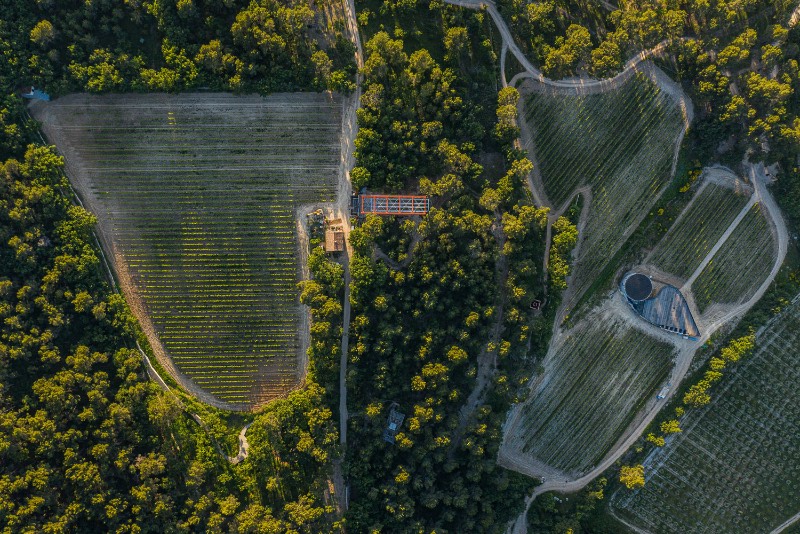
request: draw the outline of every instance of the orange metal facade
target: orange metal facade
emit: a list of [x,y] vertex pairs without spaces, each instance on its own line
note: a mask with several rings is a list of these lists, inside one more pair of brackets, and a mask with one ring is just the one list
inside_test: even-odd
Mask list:
[[359,195],[359,210],[361,214],[394,215],[423,215],[428,213],[430,206],[429,198],[425,196],[405,195]]

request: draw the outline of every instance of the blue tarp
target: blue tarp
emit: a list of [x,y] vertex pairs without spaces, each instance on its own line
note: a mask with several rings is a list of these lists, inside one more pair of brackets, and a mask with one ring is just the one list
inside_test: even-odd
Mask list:
[[33,89],[30,93],[27,93],[22,95],[24,98],[37,100],[50,101],[50,96],[43,91],[37,89]]

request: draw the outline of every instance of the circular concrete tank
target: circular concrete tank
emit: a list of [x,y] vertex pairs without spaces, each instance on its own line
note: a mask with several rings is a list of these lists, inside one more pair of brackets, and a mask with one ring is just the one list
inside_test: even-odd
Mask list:
[[645,275],[639,273],[635,273],[628,276],[625,280],[624,285],[625,293],[631,300],[638,301],[642,301],[646,299],[651,295],[653,288],[652,281]]

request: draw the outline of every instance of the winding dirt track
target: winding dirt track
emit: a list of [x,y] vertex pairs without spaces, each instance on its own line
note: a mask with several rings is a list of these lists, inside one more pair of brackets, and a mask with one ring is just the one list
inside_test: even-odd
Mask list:
[[[670,380],[673,386],[664,399],[658,400],[648,413],[628,435],[605,459],[586,475],[571,481],[549,480],[537,487],[531,495],[526,498],[526,508],[509,529],[515,534],[527,533],[526,524],[527,510],[538,495],[550,491],[569,493],[578,491],[615,463],[635,442],[659,412],[669,401],[687,373],[695,352],[704,343],[722,326],[741,317],[761,299],[777,275],[784,261],[788,248],[788,230],[779,208],[766,188],[769,179],[765,176],[763,164],[748,165],[748,172],[755,189],[753,196],[755,200],[761,202],[773,223],[776,233],[778,248],[777,256],[770,274],[763,282],[756,293],[746,302],[734,308],[724,315],[706,325],[703,337],[690,345],[682,348],[672,372]],[[736,219],[709,254],[706,259],[708,261],[735,229],[741,219]],[[793,520],[800,521],[800,513]]]
[[[515,534],[527,533],[527,511],[537,496],[548,491],[554,491],[566,493],[578,491],[617,461],[639,437],[661,409],[670,399],[687,373],[695,352],[713,333],[723,325],[742,316],[762,297],[774,279],[783,263],[788,246],[788,232],[779,209],[766,188],[767,179],[762,165],[749,165],[749,172],[755,189],[753,202],[761,201],[773,223],[777,234],[778,254],[769,277],[764,281],[757,292],[745,303],[736,307],[706,326],[705,334],[700,341],[691,344],[677,343],[680,352],[670,378],[672,388],[665,398],[654,403],[639,421],[638,425],[627,433],[627,438],[621,440],[599,465],[587,474],[575,480],[549,480],[537,487],[526,500],[525,510],[508,528]],[[503,51],[510,50],[525,70],[513,77],[509,84],[513,86],[523,79],[532,79],[544,88],[565,89],[581,94],[609,91],[617,88],[633,75],[640,63],[655,55],[662,53],[669,43],[665,41],[648,50],[636,54],[626,63],[623,71],[615,77],[601,80],[587,79],[571,79],[555,81],[547,78],[527,59],[516,44],[507,25],[491,0],[445,0],[446,3],[474,9],[487,9],[502,37]],[[706,259],[705,264],[721,246],[742,219],[737,218]],[[687,129],[692,116],[691,102],[682,105]],[[529,180],[535,198],[542,198],[544,193]],[[668,91],[675,91],[673,83],[658,83]],[[685,127],[676,146],[675,160],[686,129]],[[525,466],[506,465],[512,468]],[[674,173],[676,160],[672,167]],[[800,520],[800,515],[793,520]]]
[[356,46],[355,58],[358,69],[355,92],[346,100],[343,116],[341,139],[341,158],[337,204],[339,218],[344,222],[345,243],[346,247],[343,260],[344,278],[343,317],[339,377],[339,427],[340,443],[343,449],[342,456],[332,461],[332,480],[338,510],[341,515],[348,509],[348,489],[341,467],[347,440],[347,424],[349,417],[347,406],[347,366],[349,346],[349,331],[351,311],[350,294],[351,277],[349,260],[352,255],[352,248],[350,243],[349,204],[352,193],[350,173],[355,164],[354,151],[354,142],[358,130],[357,113],[360,103],[362,79],[361,70],[364,66],[362,45],[355,13],[354,0],[343,0],[346,13],[346,24],[350,39]]
[[502,37],[503,45],[509,49],[525,70],[512,78],[508,85],[514,86],[520,78],[531,78],[548,87],[566,89],[574,89],[580,92],[601,92],[611,90],[618,87],[633,75],[637,66],[650,57],[661,53],[668,45],[669,41],[663,41],[652,48],[641,52],[632,57],[625,65],[624,70],[616,76],[606,79],[575,79],[553,80],[546,78],[542,72],[532,64],[517,46],[507,25],[492,0],[445,0],[445,2],[451,4],[472,9],[487,9]]
[[[358,129],[356,112],[359,106],[361,93],[362,75],[360,71],[364,67],[362,45],[359,31],[355,16],[354,0],[344,0],[347,16],[347,27],[351,38],[356,46],[356,61],[359,71],[356,82],[356,89],[348,102],[344,115],[342,137],[343,142],[342,159],[342,172],[340,172],[339,203],[340,217],[345,221],[349,220],[349,203],[352,190],[350,179],[350,172],[355,165],[354,150],[354,142]],[[346,249],[344,266],[345,270],[343,314],[343,330],[341,344],[340,371],[340,443],[346,446],[347,421],[348,419],[346,377],[349,340],[349,328],[351,308],[350,301],[350,282],[349,259],[352,255],[352,249],[349,238],[350,224],[344,224]]]

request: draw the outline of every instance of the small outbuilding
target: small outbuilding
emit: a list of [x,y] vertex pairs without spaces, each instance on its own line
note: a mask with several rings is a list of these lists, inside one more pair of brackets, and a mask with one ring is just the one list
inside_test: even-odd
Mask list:
[[345,247],[345,237],[343,225],[341,219],[336,219],[327,222],[325,232],[324,249],[326,253],[342,252]]
[[405,414],[401,413],[396,409],[400,406],[395,403],[393,403],[390,408],[389,419],[388,417],[387,427],[384,432],[383,437],[384,441],[394,444],[395,442],[395,437],[400,428],[405,417]]

